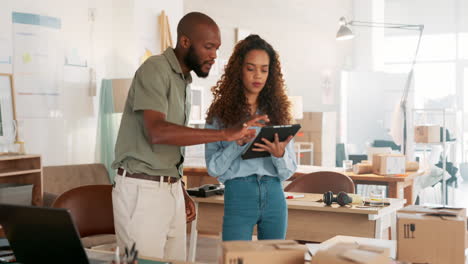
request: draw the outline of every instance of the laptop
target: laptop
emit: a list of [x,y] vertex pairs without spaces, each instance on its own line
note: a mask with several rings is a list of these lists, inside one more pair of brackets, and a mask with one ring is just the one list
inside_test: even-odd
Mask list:
[[68,210],[64,209],[39,207],[5,204],[0,204],[0,224],[3,228],[10,245],[18,262],[25,264],[41,263],[58,264],[68,263],[71,264],[93,264],[110,263],[106,260],[89,259],[83,247],[76,227]]

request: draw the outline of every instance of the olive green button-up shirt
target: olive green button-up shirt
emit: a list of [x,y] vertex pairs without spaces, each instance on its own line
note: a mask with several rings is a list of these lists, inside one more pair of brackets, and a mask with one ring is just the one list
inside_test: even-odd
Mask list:
[[115,160],[111,167],[115,169],[122,167],[130,173],[144,173],[150,175],[159,175],[175,177],[181,177],[183,169],[182,165],[185,148],[173,145],[151,144],[150,140],[144,125],[143,110],[152,110],[164,113],[167,121],[179,125],[187,125],[190,114],[190,84],[192,80],[190,74],[184,76],[173,49],[169,48],[161,55],[153,56],[147,59],[136,72],[126,102],[115,148]]

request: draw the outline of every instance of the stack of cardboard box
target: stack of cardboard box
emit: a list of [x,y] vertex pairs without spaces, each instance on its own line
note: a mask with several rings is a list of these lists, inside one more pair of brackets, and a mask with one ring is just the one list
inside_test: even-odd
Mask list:
[[466,232],[467,228],[466,213],[466,209],[462,208],[432,208],[421,206],[412,205],[404,208],[397,213],[397,244],[398,260],[416,263],[447,264],[465,264]]
[[302,165],[311,165],[333,167],[335,166],[336,138],[336,112],[304,112],[302,120],[297,120],[297,123],[301,124],[301,129],[295,137],[295,141],[300,142],[313,142],[314,164],[306,164],[307,161],[310,160],[309,153],[302,153],[301,162]]

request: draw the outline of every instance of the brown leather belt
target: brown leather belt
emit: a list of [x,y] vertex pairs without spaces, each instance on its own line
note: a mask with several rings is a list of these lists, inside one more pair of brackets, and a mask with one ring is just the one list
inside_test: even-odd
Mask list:
[[[125,177],[154,181],[160,182],[162,178],[162,181],[168,183],[166,182],[173,184],[171,183],[175,183],[180,179],[178,178],[167,176],[160,176],[150,175],[142,173],[136,173],[132,174],[128,172],[127,171]],[[119,167],[117,171],[118,175],[123,176],[124,170],[125,169],[120,168]]]

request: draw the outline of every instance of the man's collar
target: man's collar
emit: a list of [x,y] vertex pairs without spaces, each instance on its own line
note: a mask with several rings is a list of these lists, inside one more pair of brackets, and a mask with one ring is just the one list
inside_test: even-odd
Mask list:
[[173,71],[182,75],[187,82],[190,83],[192,82],[192,78],[190,72],[186,75],[183,73],[179,62],[176,56],[173,48],[169,47],[163,52],[163,56],[165,56],[169,63]]

